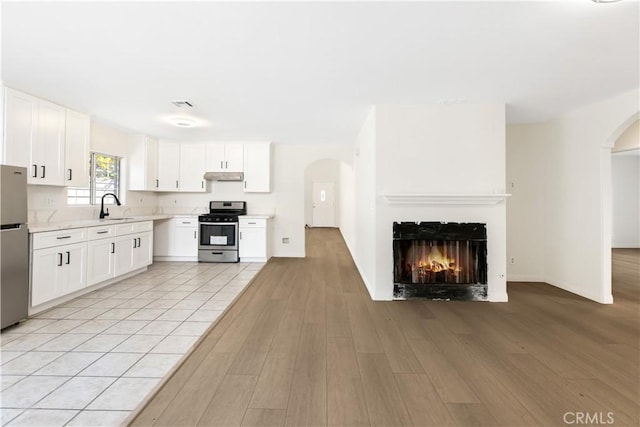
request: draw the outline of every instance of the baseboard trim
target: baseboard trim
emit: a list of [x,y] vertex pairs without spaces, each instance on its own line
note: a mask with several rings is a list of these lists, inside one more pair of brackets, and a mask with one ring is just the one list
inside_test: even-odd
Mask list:
[[528,275],[524,274],[525,275],[508,275],[507,278],[507,282],[543,282],[545,281],[543,277],[539,276],[532,275]]
[[612,249],[636,249],[640,248],[640,246],[637,242],[633,243],[614,243],[616,242],[612,243]]

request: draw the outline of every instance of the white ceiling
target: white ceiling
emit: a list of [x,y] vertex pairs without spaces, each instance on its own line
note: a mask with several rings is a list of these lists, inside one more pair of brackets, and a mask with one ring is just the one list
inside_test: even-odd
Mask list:
[[[352,143],[370,105],[378,103],[506,103],[508,122],[530,122],[547,120],[564,112],[639,87],[639,2],[632,0],[600,5],[588,0],[542,2],[462,2],[358,3],[133,2],[2,2],[2,79],[5,84],[74,108],[130,130],[168,138],[195,140],[270,140],[283,143]],[[165,123],[159,118],[179,112],[169,101],[187,99],[195,105],[192,114],[208,122],[201,128],[179,129]]]

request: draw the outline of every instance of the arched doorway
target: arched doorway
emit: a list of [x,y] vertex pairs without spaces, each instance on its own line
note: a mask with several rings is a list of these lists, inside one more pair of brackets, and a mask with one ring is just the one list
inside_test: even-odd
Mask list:
[[612,288],[612,268],[611,270],[612,256],[613,220],[613,190],[612,167],[612,151],[615,147],[616,143],[623,134],[632,124],[640,119],[640,112],[636,112],[621,123],[610,135],[604,142],[602,146],[600,158],[601,170],[601,187],[602,201],[601,212],[602,216],[601,239],[602,244],[601,251],[602,266],[601,289],[601,302],[606,303],[613,303]]

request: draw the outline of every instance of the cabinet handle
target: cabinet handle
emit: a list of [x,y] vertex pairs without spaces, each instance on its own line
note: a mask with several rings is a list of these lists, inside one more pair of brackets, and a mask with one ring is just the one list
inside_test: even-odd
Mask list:
[[67,258],[66,264],[70,264],[70,253],[71,252],[67,251],[66,250]]
[[138,247],[141,247],[141,238],[138,238]]
[[179,182],[180,181],[176,180],[176,188],[179,188]]
[[35,164],[33,164],[33,168],[34,168],[32,177],[37,178],[37,165]]
[[134,249],[137,248],[137,240],[135,237],[133,241],[134,245],[133,247]]
[[198,238],[197,237],[197,231],[194,230],[194,239]]
[[58,239],[58,240],[71,238],[73,236],[68,235],[66,236],[59,236],[55,238]]
[[242,232],[239,232],[239,239],[242,240]]
[[58,264],[56,265],[61,266],[62,266],[63,255],[62,253],[58,253]]
[[41,166],[42,170],[42,177],[44,180],[46,171],[46,166],[42,165],[44,166]]
[[244,189],[248,188],[247,187],[247,182],[245,179],[244,184]]
[[159,186],[159,180],[158,179],[154,180],[156,181],[156,186],[154,187],[158,188]]
[[103,230],[105,231],[100,231],[95,234],[105,234],[109,232],[109,230]]
[[111,245],[111,253],[114,254],[115,252],[115,243],[112,242]]
[[201,188],[204,188],[204,181],[201,181]]
[[225,169],[228,169],[228,161],[225,161]]
[[256,225],[256,222],[248,222],[249,225]]
[[71,181],[72,179],[72,170],[70,167],[68,170],[69,175],[68,180]]
[[189,221],[183,221],[182,224],[191,224],[191,222]]
[[220,169],[224,169],[223,162],[224,161],[219,162],[221,163],[220,168]]

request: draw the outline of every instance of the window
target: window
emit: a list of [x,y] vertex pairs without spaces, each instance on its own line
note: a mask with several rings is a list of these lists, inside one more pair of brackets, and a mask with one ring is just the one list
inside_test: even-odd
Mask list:
[[[99,153],[91,153],[90,158],[90,187],[68,187],[68,205],[93,205],[101,203],[102,196],[106,193],[113,193],[120,197],[120,158],[116,156]],[[114,198],[109,197],[104,200],[104,204],[115,204]]]

